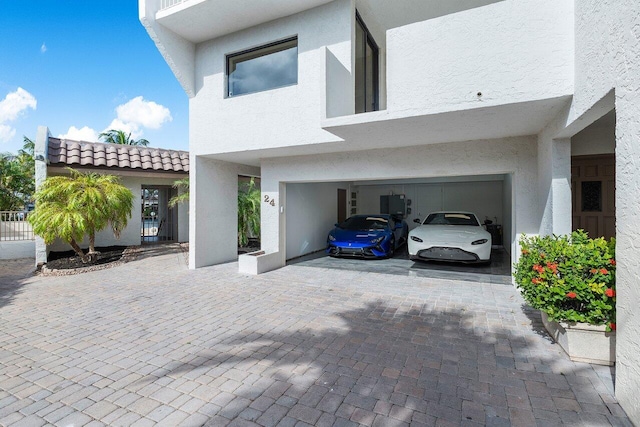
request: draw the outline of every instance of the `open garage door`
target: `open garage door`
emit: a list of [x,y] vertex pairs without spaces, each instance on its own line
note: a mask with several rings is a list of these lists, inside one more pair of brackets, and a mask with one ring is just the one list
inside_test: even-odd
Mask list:
[[[351,269],[396,274],[464,278],[465,274],[469,280],[511,283],[512,215],[512,176],[507,174],[485,176],[413,179],[407,180],[361,181],[333,183],[287,183],[287,211],[286,224],[287,258],[290,263],[305,263],[322,267]],[[364,262],[359,259],[329,258],[324,252],[327,242],[327,235],[339,218],[340,209],[346,209],[345,215],[362,214],[401,213],[411,230],[419,226],[414,220],[421,220],[433,211],[454,210],[475,212],[480,222],[486,222],[486,229],[492,234],[493,246],[491,266],[483,266],[438,262],[416,262],[409,260],[406,246],[396,253],[393,258]],[[348,194],[346,207],[339,206],[340,197],[335,195]]]

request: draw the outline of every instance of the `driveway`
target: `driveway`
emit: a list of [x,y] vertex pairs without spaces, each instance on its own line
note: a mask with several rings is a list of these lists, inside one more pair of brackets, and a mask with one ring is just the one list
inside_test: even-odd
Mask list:
[[499,284],[392,275],[294,265],[256,277],[238,275],[236,263],[188,271],[183,253],[165,251],[115,268],[68,277],[0,277],[0,424],[15,426],[147,425],[222,426],[386,426],[631,425],[613,396],[612,369],[572,362],[545,335],[536,314],[522,308],[522,300],[512,287]]

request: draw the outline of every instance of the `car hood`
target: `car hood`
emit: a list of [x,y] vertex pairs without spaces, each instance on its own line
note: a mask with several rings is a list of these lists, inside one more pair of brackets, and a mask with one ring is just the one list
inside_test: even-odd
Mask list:
[[381,236],[387,236],[390,232],[386,230],[360,231],[351,230],[347,230],[339,228],[334,228],[330,233],[337,241],[358,242],[370,241],[372,239],[377,238]]
[[479,226],[438,225],[422,225],[411,231],[410,235],[415,236],[426,242],[433,244],[441,243],[452,244],[468,244],[476,240],[483,239],[490,239],[491,235],[483,228]]

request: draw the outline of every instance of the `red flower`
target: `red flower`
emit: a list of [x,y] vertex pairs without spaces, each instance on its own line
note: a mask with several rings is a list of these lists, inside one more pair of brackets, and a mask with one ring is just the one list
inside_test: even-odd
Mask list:
[[596,274],[598,271],[598,269],[593,268],[589,271],[593,274]]
[[616,294],[615,290],[611,288],[607,288],[605,292],[605,295],[611,298],[615,297],[616,295]]
[[554,274],[557,273],[557,265],[556,263],[546,262],[547,268],[551,269]]
[[532,283],[536,284],[540,284],[543,283],[542,279],[538,278],[533,278],[532,281]]
[[614,331],[616,330],[616,323],[611,322],[609,325],[610,329]]
[[610,265],[615,266],[616,264],[616,263],[615,259],[610,259],[609,262]]
[[577,294],[574,292],[569,292],[566,294],[566,298],[567,297],[571,299],[573,299],[577,297]]
[[528,255],[529,253],[530,252],[526,249],[522,249],[522,254],[524,255]]
[[608,274],[608,270],[605,268],[601,268],[599,271],[600,273],[604,275]]
[[544,271],[544,267],[538,264],[536,264],[533,266],[533,270],[538,272],[539,273],[545,272]]

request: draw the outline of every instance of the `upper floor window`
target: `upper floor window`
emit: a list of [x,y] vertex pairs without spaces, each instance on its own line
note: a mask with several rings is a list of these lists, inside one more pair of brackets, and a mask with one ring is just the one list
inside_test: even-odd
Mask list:
[[359,14],[356,11],[356,30],[355,53],[355,113],[360,113],[372,111],[377,111],[379,108],[379,90],[378,47]]
[[263,91],[290,85],[297,84],[298,74],[298,42],[297,37],[288,39],[234,54],[227,55],[227,97]]

